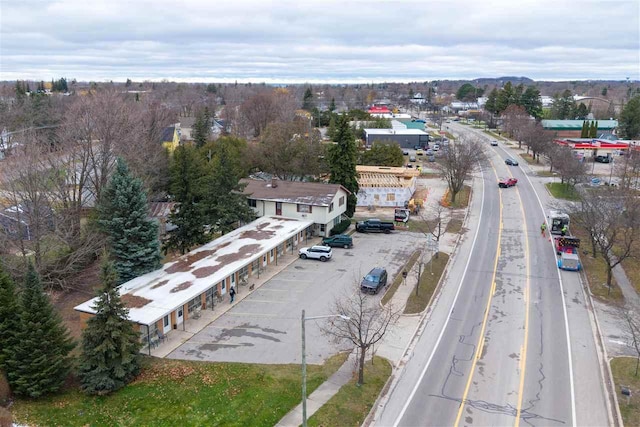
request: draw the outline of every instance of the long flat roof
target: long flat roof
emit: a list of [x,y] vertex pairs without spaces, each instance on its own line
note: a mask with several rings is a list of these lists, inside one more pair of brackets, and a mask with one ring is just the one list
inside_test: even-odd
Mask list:
[[[263,254],[312,225],[314,221],[306,221],[290,218],[269,216],[260,218],[182,256],[175,261],[164,265],[161,269],[145,274],[122,284],[119,288],[119,292],[129,309],[129,319],[136,323],[148,325],[160,319],[258,258]],[[75,307],[75,310],[95,314],[94,306],[98,296]]]
[[393,134],[400,135],[429,135],[425,131],[418,129],[364,129],[365,133],[369,135],[395,135]]

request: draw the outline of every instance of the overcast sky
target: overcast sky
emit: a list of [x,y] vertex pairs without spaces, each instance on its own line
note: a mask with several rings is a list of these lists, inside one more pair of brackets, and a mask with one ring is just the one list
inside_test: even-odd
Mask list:
[[320,1],[166,0],[0,0],[0,80],[66,78],[87,81],[162,80],[220,82],[349,82],[416,81],[508,76],[524,76],[539,80],[627,79],[640,80],[640,0],[576,0],[432,1],[324,0]]

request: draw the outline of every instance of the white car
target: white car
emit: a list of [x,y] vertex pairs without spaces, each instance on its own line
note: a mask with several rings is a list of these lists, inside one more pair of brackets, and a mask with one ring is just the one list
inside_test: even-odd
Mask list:
[[332,248],[328,246],[317,245],[309,248],[301,248],[299,251],[299,257],[302,259],[318,259],[323,262],[331,259],[332,255]]
[[496,140],[491,140],[491,141],[490,145],[493,146],[498,146],[498,141]]

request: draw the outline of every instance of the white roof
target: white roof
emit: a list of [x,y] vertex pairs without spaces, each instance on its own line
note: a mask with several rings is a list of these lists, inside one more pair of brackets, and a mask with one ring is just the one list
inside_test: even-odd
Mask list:
[[[139,301],[138,307],[130,307],[129,312],[129,319],[136,323],[148,325],[160,319],[258,258],[264,254],[310,226],[314,222],[282,217],[262,217],[251,223],[237,229],[181,257],[176,261],[164,265],[161,269],[142,275],[119,286],[120,295],[130,295]],[[97,297],[75,307],[75,310],[95,314],[94,306]]]
[[363,129],[367,135],[395,135],[393,134],[400,135],[428,135],[425,131],[418,129]]

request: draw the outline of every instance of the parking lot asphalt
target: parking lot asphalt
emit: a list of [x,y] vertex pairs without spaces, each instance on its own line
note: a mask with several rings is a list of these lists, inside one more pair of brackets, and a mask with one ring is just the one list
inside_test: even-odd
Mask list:
[[[372,268],[378,266],[387,268],[390,283],[416,248],[426,244],[426,237],[420,233],[396,231],[390,234],[354,234],[354,247],[350,249],[333,248],[333,259],[326,262],[298,259],[228,311],[167,356],[169,358],[207,361],[280,364],[301,363],[301,310],[305,309],[307,317],[331,314],[332,306],[336,299],[353,292],[359,292],[360,279]],[[340,349],[351,350],[353,346],[348,343],[336,343],[322,334],[316,321],[306,321],[306,354],[308,363],[321,363]],[[371,298],[381,298],[383,292]]]

